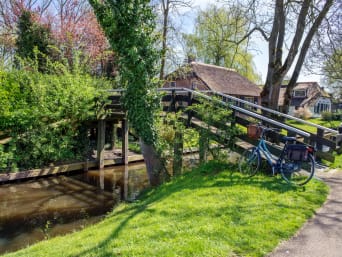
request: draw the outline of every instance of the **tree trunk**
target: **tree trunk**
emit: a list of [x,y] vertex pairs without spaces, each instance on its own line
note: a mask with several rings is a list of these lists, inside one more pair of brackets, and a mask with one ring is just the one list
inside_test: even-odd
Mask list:
[[160,80],[163,80],[164,78],[164,72],[166,60],[167,44],[168,23],[169,9],[169,1],[166,1],[166,3],[163,2],[163,24],[162,43],[161,57],[160,74]]
[[161,159],[154,146],[152,145],[147,144],[140,139],[140,143],[141,149],[144,159],[148,176],[149,182],[151,186],[157,186],[161,184],[169,178],[169,174],[168,174],[164,165]]

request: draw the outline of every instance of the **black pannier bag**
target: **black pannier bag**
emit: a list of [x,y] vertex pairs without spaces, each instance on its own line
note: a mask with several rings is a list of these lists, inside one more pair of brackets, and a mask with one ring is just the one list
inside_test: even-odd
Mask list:
[[287,146],[287,157],[289,160],[298,161],[307,161],[308,159],[308,153],[307,146],[302,144],[291,144]]

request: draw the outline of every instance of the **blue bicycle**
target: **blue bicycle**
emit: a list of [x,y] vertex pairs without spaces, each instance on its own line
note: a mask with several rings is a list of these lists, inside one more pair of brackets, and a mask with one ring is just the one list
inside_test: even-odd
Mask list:
[[283,179],[287,182],[294,185],[301,186],[309,182],[312,178],[315,171],[314,148],[311,146],[303,144],[297,142],[295,137],[290,137],[284,136],[283,139],[285,143],[279,157],[276,157],[270,153],[267,147],[265,137],[267,132],[279,132],[279,130],[273,128],[269,128],[258,125],[257,128],[259,141],[257,147],[252,147],[244,151],[240,158],[238,163],[240,172],[250,177],[256,174],[261,164],[262,159],[266,159],[267,163],[272,169],[272,174],[274,175],[280,173]]

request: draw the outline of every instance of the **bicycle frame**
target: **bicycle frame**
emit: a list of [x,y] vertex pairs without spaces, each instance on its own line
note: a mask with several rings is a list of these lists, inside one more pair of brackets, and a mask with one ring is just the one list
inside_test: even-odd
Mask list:
[[279,157],[277,157],[277,158],[273,156],[267,147],[266,142],[266,141],[264,138],[264,132],[263,132],[256,148],[261,159],[261,152],[266,158],[267,162],[270,166],[272,169],[272,173],[274,176],[276,172],[280,167],[281,160],[282,160],[286,149],[287,143],[287,141],[285,144]]

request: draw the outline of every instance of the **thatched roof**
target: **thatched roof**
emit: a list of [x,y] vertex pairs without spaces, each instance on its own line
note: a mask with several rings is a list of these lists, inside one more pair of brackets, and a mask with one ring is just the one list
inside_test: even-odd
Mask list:
[[[260,97],[261,90],[258,86],[244,77],[234,70],[223,67],[212,65],[196,62],[192,62],[186,66],[186,72],[187,76],[192,75],[190,76],[195,77],[200,80],[211,90],[231,95],[254,96]],[[174,80],[176,76],[179,78],[177,74],[183,73],[178,70],[173,73]],[[184,70],[184,67],[180,68]]]

